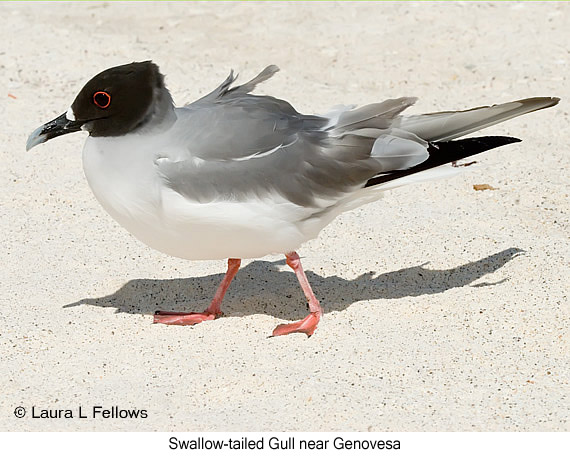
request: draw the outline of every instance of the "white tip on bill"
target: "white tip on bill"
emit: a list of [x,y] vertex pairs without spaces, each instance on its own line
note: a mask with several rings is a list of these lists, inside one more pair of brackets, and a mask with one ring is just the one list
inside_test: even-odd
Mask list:
[[76,119],[73,111],[71,107],[67,110],[67,111],[65,115],[66,119],[70,121],[75,121]]

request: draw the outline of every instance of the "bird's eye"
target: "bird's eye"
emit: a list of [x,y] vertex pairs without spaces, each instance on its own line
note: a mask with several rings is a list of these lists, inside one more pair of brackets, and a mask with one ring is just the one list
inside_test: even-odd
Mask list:
[[101,91],[97,91],[93,96],[93,100],[94,104],[100,108],[104,109],[108,107],[110,105],[111,101],[111,97],[107,92]]

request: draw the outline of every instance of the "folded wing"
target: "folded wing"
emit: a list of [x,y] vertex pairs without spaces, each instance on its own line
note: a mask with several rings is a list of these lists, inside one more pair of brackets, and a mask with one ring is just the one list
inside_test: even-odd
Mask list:
[[327,116],[300,115],[288,102],[268,96],[256,96],[249,93],[256,85],[272,76],[279,69],[271,65],[250,82],[232,88],[235,78],[232,73],[216,90],[186,107],[177,109],[178,121],[175,128],[179,146],[176,151],[157,160],[159,170],[170,188],[191,200],[202,202],[222,199],[243,201],[253,198],[261,199],[276,193],[295,205],[321,209],[332,206],[346,195],[357,190],[405,177],[516,140],[502,137],[486,138],[478,142],[464,141],[455,144],[452,140],[480,129],[532,111],[552,106],[558,102],[558,98],[534,98],[465,111],[445,112],[404,117],[401,113],[415,102],[415,98],[398,98],[353,109],[340,109]]

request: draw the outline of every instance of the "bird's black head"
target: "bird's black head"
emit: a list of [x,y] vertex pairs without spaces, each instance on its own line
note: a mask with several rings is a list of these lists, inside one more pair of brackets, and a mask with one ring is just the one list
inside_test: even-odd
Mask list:
[[36,129],[29,137],[27,145],[28,149],[55,137],[82,129],[88,131],[91,136],[102,136],[107,137],[120,136],[136,130],[152,120],[162,121],[172,112],[172,100],[164,85],[164,79],[156,65],[149,61],[128,64],[108,69],[95,76],[83,87],[66,113]]

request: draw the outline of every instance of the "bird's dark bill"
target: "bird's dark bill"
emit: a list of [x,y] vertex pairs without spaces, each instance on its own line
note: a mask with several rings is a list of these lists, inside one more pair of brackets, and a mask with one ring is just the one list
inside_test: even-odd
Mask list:
[[27,141],[26,150],[29,150],[35,146],[43,143],[55,137],[74,132],[79,131],[84,122],[71,120],[66,117],[66,112],[58,117],[34,130],[30,135]]

